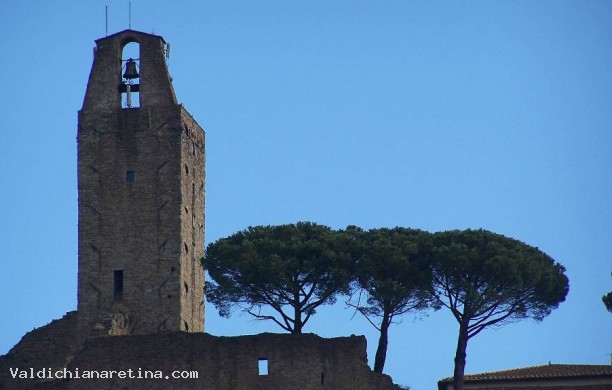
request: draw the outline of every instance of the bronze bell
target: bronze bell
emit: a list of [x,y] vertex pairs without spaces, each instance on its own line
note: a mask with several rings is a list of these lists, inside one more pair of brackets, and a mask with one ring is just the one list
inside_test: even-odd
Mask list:
[[139,78],[139,74],[138,74],[136,62],[131,58],[127,60],[124,73],[123,76],[124,79],[134,79]]

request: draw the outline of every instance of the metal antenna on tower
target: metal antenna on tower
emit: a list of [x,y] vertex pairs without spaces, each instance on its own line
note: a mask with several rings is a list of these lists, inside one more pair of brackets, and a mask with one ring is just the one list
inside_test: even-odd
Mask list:
[[107,37],[108,35],[108,7],[106,4],[105,9],[105,31]]

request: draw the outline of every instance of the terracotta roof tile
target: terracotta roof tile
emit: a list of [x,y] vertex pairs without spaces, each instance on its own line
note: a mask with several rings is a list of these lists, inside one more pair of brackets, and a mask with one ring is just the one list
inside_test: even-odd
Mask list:
[[[551,364],[545,365],[491,372],[476,374],[465,375],[464,382],[496,381],[543,379],[557,379],[566,378],[612,376],[612,365],[586,365],[564,364]],[[445,378],[440,382],[452,381],[452,378]]]

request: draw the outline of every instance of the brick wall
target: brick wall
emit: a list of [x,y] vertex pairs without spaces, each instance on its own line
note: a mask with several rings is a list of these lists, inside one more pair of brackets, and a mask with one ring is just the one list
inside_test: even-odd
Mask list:
[[[204,319],[204,273],[200,263],[204,244],[204,131],[176,100],[166,66],[161,37],[132,31],[125,31],[97,41],[97,48],[78,127],[79,247],[78,304],[80,334],[84,336],[112,334],[143,334],[169,330],[202,332]],[[136,108],[121,108],[120,88],[122,47],[128,42],[138,42],[140,49],[140,106]]]
[[[0,358],[0,388],[13,390],[30,388],[63,390],[114,389],[154,389],[275,390],[297,389],[304,390],[343,389],[350,390],[399,390],[388,376],[373,373],[367,365],[365,336],[356,336],[327,339],[311,334],[296,335],[286,334],[264,334],[234,337],[217,337],[202,333],[168,332],[156,334],[89,338],[73,357],[72,350],[61,346],[71,345],[75,322],[74,313],[66,319],[55,321],[35,332],[29,333],[7,356]],[[196,371],[198,379],[120,379],[80,379],[45,381],[36,384],[28,380],[11,378],[8,374],[8,367],[27,369],[31,367],[35,370],[48,367],[61,369],[68,361],[67,369],[81,374],[89,370],[123,371],[132,370],[134,376],[144,376],[146,371],[163,373],[170,376],[173,371]],[[260,375],[259,364],[260,359],[267,360],[268,375]]]

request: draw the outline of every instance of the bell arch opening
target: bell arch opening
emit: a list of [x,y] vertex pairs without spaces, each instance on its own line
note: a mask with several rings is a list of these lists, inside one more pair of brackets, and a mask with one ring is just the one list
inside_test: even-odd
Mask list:
[[139,93],[140,87],[140,46],[137,42],[128,42],[123,46],[121,58],[121,71],[122,83],[120,88],[121,94],[122,108],[136,108],[140,107],[140,97]]

